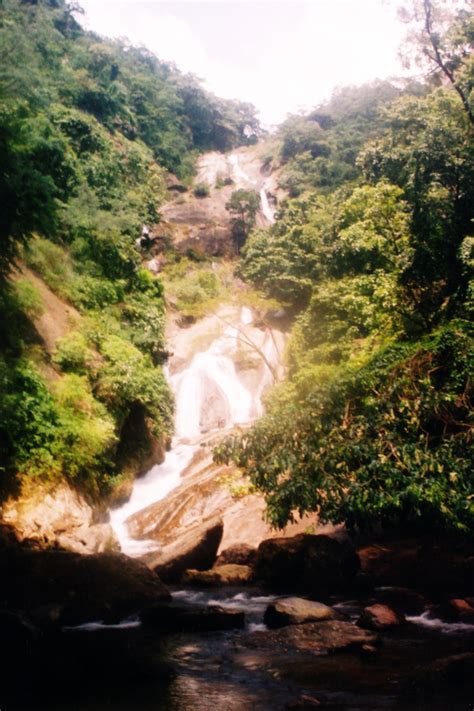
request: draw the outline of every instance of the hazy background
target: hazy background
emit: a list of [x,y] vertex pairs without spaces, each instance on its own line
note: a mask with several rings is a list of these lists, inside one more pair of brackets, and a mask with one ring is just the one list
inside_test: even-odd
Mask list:
[[310,2],[243,1],[238,2],[222,0],[211,2],[180,0],[173,2],[122,0],[81,0],[85,15],[82,21],[89,29],[110,37],[127,37],[135,44],[141,44],[152,50],[162,59],[174,61],[180,69],[192,72],[203,78],[210,89],[222,97],[246,100],[256,104],[265,125],[281,122],[287,113],[312,106],[328,96],[336,85],[358,84],[371,79],[402,73],[396,52],[405,29],[396,19],[395,5],[385,0],[314,0]]

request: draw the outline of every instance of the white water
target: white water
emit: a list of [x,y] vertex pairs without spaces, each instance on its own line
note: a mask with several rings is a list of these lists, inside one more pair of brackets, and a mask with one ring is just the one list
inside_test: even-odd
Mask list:
[[[228,158],[228,162],[231,168],[231,172],[232,178],[237,185],[247,184],[257,188],[257,182],[248,175],[241,167],[239,161],[239,156],[236,154],[231,154]],[[261,212],[270,225],[275,223],[274,212],[270,205],[266,191],[265,182],[259,191],[261,203]]]
[[474,634],[474,624],[463,623],[459,622],[449,623],[437,618],[431,617],[429,611],[426,611],[421,614],[416,616],[407,616],[406,618],[409,622],[431,629],[447,634],[471,633]]
[[275,222],[274,214],[272,209],[270,206],[265,188],[266,187],[262,187],[260,191],[261,207],[262,212],[264,216],[270,224],[274,224]]
[[151,468],[147,474],[135,481],[130,499],[122,507],[110,511],[110,520],[123,552],[135,558],[160,548],[155,540],[136,540],[129,535],[126,519],[131,515],[164,498],[179,485],[182,473],[191,461],[199,446],[200,436],[211,429],[220,429],[250,422],[263,413],[261,398],[266,387],[273,382],[273,374],[265,360],[273,367],[278,364],[278,352],[271,333],[266,332],[261,351],[264,355],[257,384],[251,393],[239,379],[232,356],[237,350],[241,342],[248,342],[244,329],[254,321],[250,308],[242,307],[240,314],[240,326],[227,326],[222,336],[215,340],[206,351],[196,353],[190,365],[168,379],[176,399],[175,432],[171,450],[166,454],[164,462]]

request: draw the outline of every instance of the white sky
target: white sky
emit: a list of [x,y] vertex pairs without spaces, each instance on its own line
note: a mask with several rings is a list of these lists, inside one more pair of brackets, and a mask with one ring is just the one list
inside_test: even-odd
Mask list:
[[336,86],[360,83],[403,73],[396,54],[406,28],[397,21],[394,5],[386,0],[327,0],[297,1],[251,0],[202,2],[198,0],[178,0],[174,2],[155,0],[81,0],[86,15],[82,22],[91,30],[110,37],[127,37],[135,44],[144,45],[156,53],[161,59],[174,61],[182,71],[193,72],[205,80],[206,86],[220,96],[250,101],[259,109],[262,122],[268,125],[281,122],[287,114],[311,107],[328,97]]

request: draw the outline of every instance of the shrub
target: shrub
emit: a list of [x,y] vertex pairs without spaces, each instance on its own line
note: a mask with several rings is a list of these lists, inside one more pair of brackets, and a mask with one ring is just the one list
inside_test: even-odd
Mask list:
[[204,183],[198,183],[194,188],[193,192],[195,197],[200,198],[204,198],[209,196],[210,194],[210,188],[208,184]]

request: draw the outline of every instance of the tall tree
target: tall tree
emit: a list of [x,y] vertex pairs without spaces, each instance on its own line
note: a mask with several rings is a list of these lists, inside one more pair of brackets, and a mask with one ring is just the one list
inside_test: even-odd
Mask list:
[[411,24],[413,28],[409,35],[407,59],[412,55],[419,64],[427,65],[432,72],[451,84],[458,95],[471,124],[474,125],[474,112],[472,104],[472,95],[474,87],[474,64],[473,55],[474,33],[474,17],[469,8],[473,2],[462,0],[458,0],[448,6],[447,0],[412,0],[412,8],[402,7],[399,11],[400,19]]

